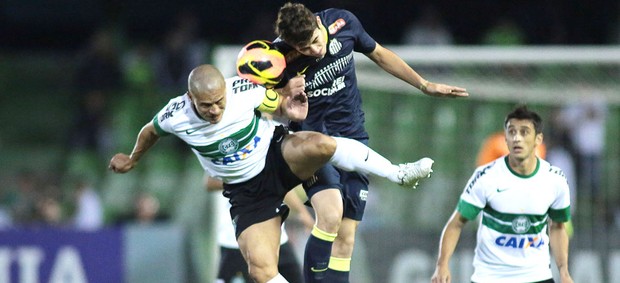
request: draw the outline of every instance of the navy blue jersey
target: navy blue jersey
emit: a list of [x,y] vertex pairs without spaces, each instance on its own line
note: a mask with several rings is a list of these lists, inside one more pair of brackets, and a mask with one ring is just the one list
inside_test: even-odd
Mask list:
[[[368,53],[372,52],[376,46],[375,40],[366,33],[362,25],[355,15],[348,11],[340,9],[329,9],[317,13],[328,35],[326,56],[321,59],[305,56],[300,56],[287,63],[285,78],[281,84],[285,84],[290,78],[302,73],[306,75],[305,91],[309,99],[309,112],[307,118],[299,125],[292,125],[293,129],[318,131],[333,136],[339,136],[357,139],[367,139],[368,135],[364,127],[364,116],[361,97],[356,78],[353,52]],[[292,48],[280,41],[276,40],[276,44],[283,53],[293,52]]]

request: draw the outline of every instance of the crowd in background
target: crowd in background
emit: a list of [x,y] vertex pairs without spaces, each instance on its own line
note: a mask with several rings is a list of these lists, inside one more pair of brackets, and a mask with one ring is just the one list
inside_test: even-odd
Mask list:
[[[602,0],[590,1],[587,6],[577,0],[509,1],[489,1],[481,0],[457,2],[444,0],[438,1],[352,1],[348,0],[324,1],[304,1],[309,8],[316,11],[329,7],[337,7],[352,10],[365,24],[367,31],[375,36],[377,41],[387,44],[411,42],[410,34],[417,32],[439,32],[435,41],[413,40],[421,43],[472,45],[505,40],[527,44],[547,44],[562,45],[585,44],[617,44],[620,40],[619,18],[620,5],[614,0]],[[191,11],[197,19],[197,35],[216,44],[239,44],[258,37],[273,38],[273,24],[277,10],[284,1],[207,1],[185,0],[174,2],[159,0],[144,2],[101,1],[89,0],[85,1],[65,1],[51,5],[40,5],[35,1],[11,1],[0,6],[0,24],[4,27],[0,32],[3,41],[0,46],[14,50],[43,48],[76,49],[92,31],[101,26],[117,26],[124,30],[128,36],[136,41],[154,43],[160,41],[165,37],[171,40],[165,31],[175,19],[175,14]]]
[[[93,20],[88,36],[75,43],[67,39],[66,44],[79,47],[76,53],[76,67],[73,76],[76,108],[73,126],[67,130],[66,146],[68,150],[84,150],[93,152],[104,161],[115,146],[111,136],[110,99],[118,89],[132,89],[143,92],[155,90],[177,95],[185,91],[187,75],[192,68],[208,60],[211,46],[218,42],[241,43],[258,38],[273,38],[272,24],[279,3],[255,9],[244,8],[240,15],[233,17],[225,12],[235,1],[216,1],[207,14],[200,4],[198,9],[174,9],[178,13],[159,17],[166,20],[145,31],[145,27],[155,16],[135,22],[118,16],[109,24],[105,15],[120,15],[124,11],[136,9],[136,17],[142,13],[132,4],[107,7],[99,20]],[[465,10],[467,4],[448,1],[417,3],[397,1],[403,14],[394,15],[388,11],[393,4],[388,4],[375,14],[375,5],[370,2],[336,1],[328,6],[349,8],[368,23],[368,28],[383,42],[421,45],[485,44],[490,45],[617,43],[619,35],[612,23],[617,22],[617,12],[620,6],[612,1],[595,1],[601,6],[610,6],[606,11],[586,9],[580,16],[574,17],[576,1],[543,1],[538,4],[543,10],[533,9],[524,2],[502,5],[485,1],[475,1]],[[167,218],[158,213],[158,200],[146,194],[136,194],[136,212],[107,220],[95,180],[73,176],[70,194],[59,189],[58,178],[27,169],[18,171],[0,191],[0,227],[28,225],[72,226],[84,229],[96,229],[104,225],[135,220]],[[571,107],[559,110],[557,115],[563,118],[550,117],[550,148],[555,150],[554,158],[566,157],[574,166],[566,165],[566,172],[581,172],[573,181],[589,195],[595,203],[602,202],[598,193],[600,189],[600,162],[604,148],[605,106],[597,103],[584,107]],[[29,44],[42,44],[42,42],[25,42],[13,37],[1,47],[10,50]],[[480,10],[501,11],[486,19]],[[456,11],[465,13],[480,7],[475,15],[455,15]],[[602,23],[597,20],[581,26],[576,24],[586,22],[590,18],[610,20]],[[26,29],[23,23],[8,29]],[[397,29],[389,29],[389,24],[399,24]],[[4,11],[11,11],[11,7],[3,6]],[[242,32],[229,31],[242,27]],[[381,20],[389,16],[393,21]],[[235,21],[228,28],[227,21]],[[320,1],[309,6],[320,6]],[[542,17],[547,11],[551,17]],[[596,31],[585,33],[581,29]],[[59,43],[48,42],[53,46]]]

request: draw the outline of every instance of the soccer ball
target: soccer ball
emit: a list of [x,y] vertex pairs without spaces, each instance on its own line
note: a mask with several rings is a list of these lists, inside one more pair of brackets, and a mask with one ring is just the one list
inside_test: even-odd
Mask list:
[[286,67],[286,62],[283,54],[277,50],[271,42],[264,40],[254,40],[242,48],[237,57],[237,72],[240,77],[247,79],[257,84],[263,85],[266,87],[273,87],[282,79],[284,71]]

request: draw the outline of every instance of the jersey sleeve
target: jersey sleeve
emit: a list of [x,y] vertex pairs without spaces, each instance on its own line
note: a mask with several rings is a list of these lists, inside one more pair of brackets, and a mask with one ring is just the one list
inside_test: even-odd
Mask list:
[[457,211],[469,220],[475,219],[479,213],[486,205],[487,200],[483,184],[483,180],[480,179],[485,173],[487,167],[476,170],[468,182],[460,198],[459,202],[457,206]]
[[556,197],[554,201],[551,205],[549,209],[549,216],[553,221],[558,222],[566,222],[571,219],[570,210],[570,194],[569,187],[564,174],[561,169],[553,166],[551,168],[552,174],[556,174],[560,176],[553,176],[557,178],[557,192]]
[[365,30],[362,24],[359,20],[354,14],[347,10],[343,10],[343,14],[344,13],[348,19],[347,25],[349,25],[355,36],[355,40],[354,51],[366,54],[371,53],[376,47],[376,42]]
[[153,117],[152,121],[156,131],[159,136],[165,136],[169,135],[174,132],[172,126],[170,122],[172,117],[174,116],[174,112],[181,108],[185,106],[185,101],[178,101],[177,99],[173,99]]

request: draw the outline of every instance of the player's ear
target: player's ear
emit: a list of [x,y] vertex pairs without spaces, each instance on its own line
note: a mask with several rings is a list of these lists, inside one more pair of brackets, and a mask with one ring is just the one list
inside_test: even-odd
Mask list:
[[191,102],[192,101],[193,103],[193,96],[189,90],[187,93],[187,94]]
[[537,146],[540,146],[543,142],[544,138],[543,133],[538,133],[536,136],[536,142]]
[[322,22],[319,16],[316,16],[318,26],[320,27],[322,24]]

